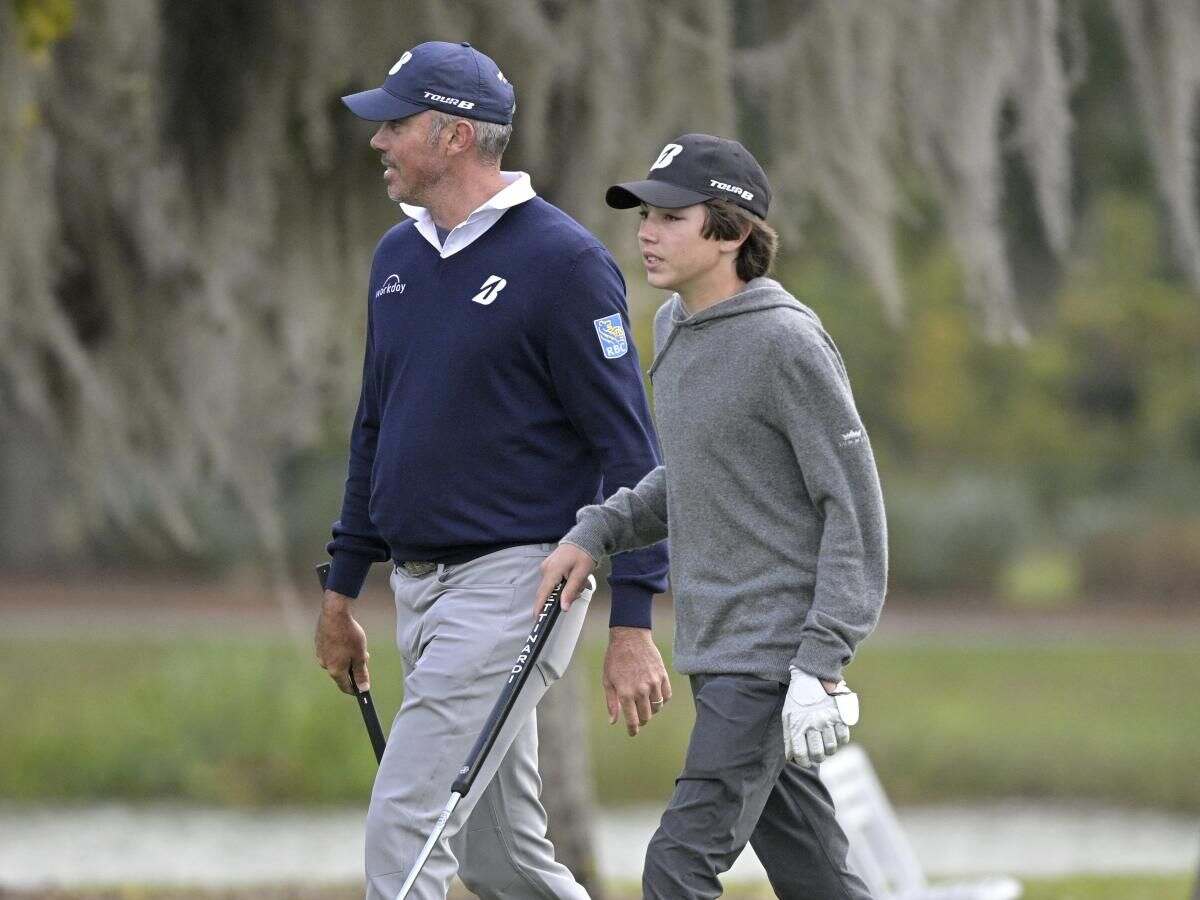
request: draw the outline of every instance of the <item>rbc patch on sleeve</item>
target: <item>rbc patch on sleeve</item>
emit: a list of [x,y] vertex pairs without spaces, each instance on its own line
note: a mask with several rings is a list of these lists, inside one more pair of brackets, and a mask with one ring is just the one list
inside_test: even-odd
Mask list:
[[615,359],[624,356],[628,351],[628,343],[624,326],[619,313],[606,317],[594,320],[594,324],[604,356],[608,359]]

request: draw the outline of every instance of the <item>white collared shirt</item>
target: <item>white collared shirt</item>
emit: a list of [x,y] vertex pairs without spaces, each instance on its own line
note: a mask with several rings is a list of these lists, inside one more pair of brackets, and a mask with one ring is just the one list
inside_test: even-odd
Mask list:
[[502,171],[500,176],[507,182],[506,186],[477,208],[462,222],[449,231],[444,242],[440,242],[433,219],[427,208],[400,204],[402,211],[415,221],[416,230],[439,252],[441,258],[445,259],[466,248],[480,237],[501,218],[505,211],[536,196],[536,192],[532,189],[530,177],[527,173]]

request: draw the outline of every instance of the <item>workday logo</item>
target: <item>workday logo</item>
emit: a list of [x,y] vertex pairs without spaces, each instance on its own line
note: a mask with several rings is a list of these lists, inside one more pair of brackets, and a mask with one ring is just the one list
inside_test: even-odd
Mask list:
[[471,298],[472,301],[486,306],[494,302],[499,292],[505,288],[507,284],[506,279],[496,275],[490,275],[483,284],[480,291],[476,295]]
[[375,299],[379,299],[383,295],[392,293],[401,294],[406,290],[406,283],[401,283],[397,274],[393,273],[386,278],[383,284],[374,294]]
[[674,143],[668,143],[662,150],[650,169],[651,172],[657,169],[664,168],[670,165],[676,157],[682,152],[683,148],[681,145]]

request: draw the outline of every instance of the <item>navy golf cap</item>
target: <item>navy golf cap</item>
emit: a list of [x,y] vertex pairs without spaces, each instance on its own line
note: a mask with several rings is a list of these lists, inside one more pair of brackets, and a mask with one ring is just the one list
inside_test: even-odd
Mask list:
[[515,91],[494,61],[465,42],[459,43],[431,41],[419,45],[404,53],[392,67],[382,86],[343,97],[343,102],[355,115],[372,122],[407,118],[428,109],[460,114],[464,117],[505,125],[511,123],[515,109]]
[[651,168],[646,180],[613,185],[606,193],[606,204],[617,209],[631,208],[643,203],[667,209],[687,207],[711,199],[727,200],[761,218],[765,218],[769,209],[771,190],[764,171],[750,152],[738,142],[706,134],[686,134],[665,145]]

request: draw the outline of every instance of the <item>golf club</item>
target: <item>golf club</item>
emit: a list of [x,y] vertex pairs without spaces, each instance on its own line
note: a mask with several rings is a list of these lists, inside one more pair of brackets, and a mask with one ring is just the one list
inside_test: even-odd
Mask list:
[[[549,635],[562,610],[561,595],[566,583],[564,579],[554,588],[537,617],[534,624],[486,721],[483,728],[452,785],[449,799],[397,896],[396,900],[405,900],[459,802],[470,790],[488,754],[495,743],[503,726],[532,670]],[[595,580],[589,574],[587,590],[595,590]]]
[[[374,707],[370,691],[360,691],[354,678],[352,663],[349,670],[351,685],[358,703],[361,714],[373,748],[377,763],[381,761],[386,744],[379,720]],[[316,569],[321,588],[324,590],[330,569],[330,563],[321,563]]]

